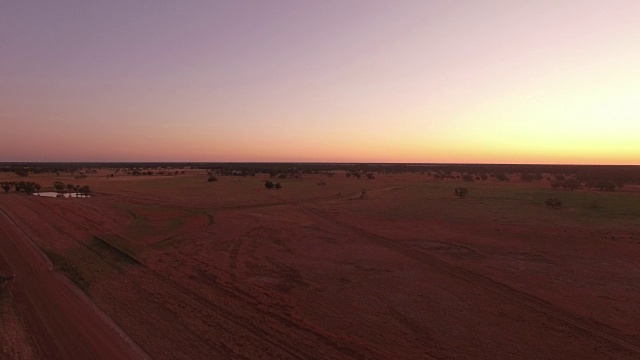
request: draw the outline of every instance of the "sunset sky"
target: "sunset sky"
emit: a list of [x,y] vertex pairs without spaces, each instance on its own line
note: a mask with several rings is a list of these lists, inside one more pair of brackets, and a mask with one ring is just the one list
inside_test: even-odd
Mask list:
[[438,1],[328,1],[61,1],[0,0],[0,161],[224,161],[401,162],[640,164],[640,0],[479,1],[448,0]]

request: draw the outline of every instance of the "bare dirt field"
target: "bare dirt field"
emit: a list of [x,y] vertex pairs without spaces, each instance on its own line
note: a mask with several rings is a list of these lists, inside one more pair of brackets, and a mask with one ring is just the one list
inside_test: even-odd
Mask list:
[[[297,179],[279,179],[283,190],[265,190],[266,174],[253,177],[219,176],[217,182],[208,182],[205,171],[195,170],[174,176],[117,176],[109,179],[100,173],[81,180],[50,174],[28,176],[49,190],[53,181],[89,184],[94,197],[64,199],[0,193],[0,277],[0,313],[0,359],[152,358],[161,359],[640,359],[640,193],[631,188],[613,192],[553,190],[548,182],[438,181],[417,174],[377,175],[375,180],[352,179],[339,172],[332,178],[314,174]],[[544,201],[550,197],[562,198],[561,209],[546,208]],[[455,186],[467,186],[470,194],[464,199],[454,196]],[[18,181],[13,174],[0,176],[0,181]]]

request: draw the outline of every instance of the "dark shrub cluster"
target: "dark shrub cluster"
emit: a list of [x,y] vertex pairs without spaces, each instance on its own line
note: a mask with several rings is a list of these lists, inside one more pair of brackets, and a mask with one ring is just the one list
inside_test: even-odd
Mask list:
[[560,208],[562,205],[562,203],[560,199],[556,198],[550,198],[545,201],[545,205],[548,207],[553,208]]
[[282,187],[280,183],[279,182],[274,184],[272,181],[266,181],[264,185],[266,189],[273,189],[280,190]]
[[466,197],[468,193],[468,189],[464,187],[456,187],[455,190],[455,194],[460,198],[464,198]]

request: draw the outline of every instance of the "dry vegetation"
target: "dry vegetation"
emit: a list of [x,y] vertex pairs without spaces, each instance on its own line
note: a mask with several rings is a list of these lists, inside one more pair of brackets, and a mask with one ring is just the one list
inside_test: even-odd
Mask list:
[[[508,168],[417,168],[412,171],[337,166],[297,167],[253,167],[201,165],[124,168],[123,164],[98,168],[89,166],[69,172],[65,166],[28,175],[28,180],[42,185],[43,190],[55,191],[54,182],[87,184],[94,197],[64,199],[0,193],[0,242],[13,243],[25,238],[50,259],[54,273],[68,277],[114,325],[152,359],[209,358],[400,359],[435,358],[630,359],[640,357],[640,188],[629,173],[587,171],[581,168],[538,168],[515,172]],[[72,339],[42,340],[56,335],[31,319],[30,309],[17,300],[28,297],[29,279],[17,277],[0,285],[0,353],[7,358],[45,358],[64,353],[64,346],[74,346]],[[0,276],[19,272],[11,268],[6,246],[0,254]],[[26,180],[12,169],[0,175],[0,183]],[[586,181],[614,183],[614,190],[589,186]],[[562,206],[551,210],[544,201],[558,198]],[[279,192],[265,188],[267,182],[282,184]],[[555,180],[571,186],[551,186]],[[581,183],[574,190],[569,178]]]

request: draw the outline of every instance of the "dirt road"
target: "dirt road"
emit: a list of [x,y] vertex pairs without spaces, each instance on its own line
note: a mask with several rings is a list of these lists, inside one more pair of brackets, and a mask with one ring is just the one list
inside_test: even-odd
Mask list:
[[101,311],[65,277],[51,270],[51,264],[47,258],[13,219],[9,210],[0,205],[0,255],[15,274],[10,289],[12,299],[38,355],[42,358],[51,359],[147,359],[146,354],[126,336],[122,330]]

